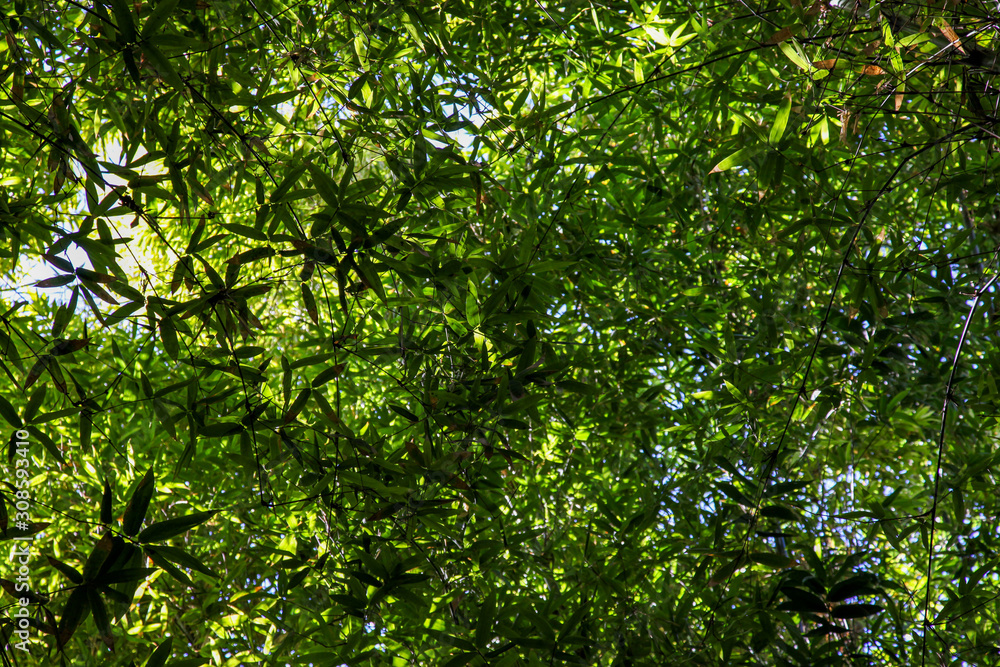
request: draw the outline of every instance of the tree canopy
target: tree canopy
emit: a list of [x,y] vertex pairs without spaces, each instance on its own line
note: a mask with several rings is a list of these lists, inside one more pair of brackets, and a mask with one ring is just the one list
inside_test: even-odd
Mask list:
[[8,550],[0,612],[4,664],[139,665],[797,665],[1000,664],[997,333],[1000,238],[997,8],[985,2],[666,2],[615,1],[15,0],[3,9],[0,55],[0,374],[6,469],[0,493],[0,533]]

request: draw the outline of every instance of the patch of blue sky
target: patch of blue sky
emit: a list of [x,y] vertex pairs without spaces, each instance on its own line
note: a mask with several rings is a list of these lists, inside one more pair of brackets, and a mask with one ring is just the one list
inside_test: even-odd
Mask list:
[[[0,275],[0,301],[11,303],[42,298],[61,304],[67,303],[72,295],[72,284],[53,288],[39,288],[35,286],[41,281],[62,275],[62,271],[37,255],[21,254],[16,270]],[[80,225],[89,215],[85,192],[81,189],[69,214],[60,226],[65,234],[72,234],[79,231]],[[137,244],[129,244],[128,251],[119,257],[118,263],[130,278],[139,278],[140,266],[149,263]],[[114,137],[105,137],[97,147],[97,160],[121,165],[125,157],[120,143]],[[67,260],[76,268],[94,269],[85,248],[71,242],[63,251],[54,256]],[[127,185],[125,180],[105,169],[101,174],[108,187],[98,190],[98,196],[103,197],[110,193],[110,188]],[[161,161],[153,161],[139,168],[138,173],[143,176],[159,174],[163,167]],[[133,229],[127,234],[116,228],[116,219],[107,217],[106,221],[114,233],[120,236],[132,235]],[[146,154],[142,148],[132,161]],[[82,170],[74,168],[75,175],[82,178]]]

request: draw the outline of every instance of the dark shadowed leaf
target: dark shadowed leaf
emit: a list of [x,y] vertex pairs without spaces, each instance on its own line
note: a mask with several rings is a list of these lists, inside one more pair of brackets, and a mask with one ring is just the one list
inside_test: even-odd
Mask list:
[[105,478],[103,489],[100,510],[100,522],[105,525],[110,525],[113,520],[113,493],[109,483]]
[[150,501],[155,489],[155,478],[151,467],[137,485],[124,511],[122,522],[122,529],[125,535],[132,536],[137,534],[146,515]]
[[781,587],[781,593],[788,599],[778,607],[778,608],[796,612],[826,613],[828,610],[825,602],[820,597],[813,593],[796,587]]
[[145,664],[145,667],[165,667],[170,656],[173,642],[173,637],[168,637],[160,643]]
[[198,512],[152,524],[140,532],[136,539],[141,543],[159,542],[181,534],[206,521],[216,514],[212,511]]
[[858,604],[846,604],[835,606],[830,612],[832,617],[846,619],[861,618],[874,615],[880,613],[884,608],[874,604],[860,603]]
[[65,646],[75,632],[90,610],[88,592],[86,587],[77,587],[72,590],[63,608],[58,627],[57,643],[59,647]]

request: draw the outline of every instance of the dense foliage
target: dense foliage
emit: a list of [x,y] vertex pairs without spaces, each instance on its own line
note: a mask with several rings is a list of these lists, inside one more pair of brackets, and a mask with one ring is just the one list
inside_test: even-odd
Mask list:
[[3,8],[0,74],[0,263],[5,279],[0,327],[0,415],[9,434],[0,519],[9,554],[1,583],[5,663],[94,665],[721,664],[794,665],[998,664],[997,387],[998,166],[997,9],[983,2],[655,4],[636,0],[365,2],[310,0],[16,0]]

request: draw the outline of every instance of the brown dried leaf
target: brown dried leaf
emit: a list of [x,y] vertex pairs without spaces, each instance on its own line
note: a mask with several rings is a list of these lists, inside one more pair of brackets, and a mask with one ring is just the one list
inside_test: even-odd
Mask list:
[[812,16],[818,14],[825,13],[830,10],[831,6],[826,0],[815,0],[806,12],[806,16]]
[[942,34],[950,43],[953,46],[959,51],[964,54],[968,53],[962,46],[960,39],[951,26],[947,22],[945,19],[941,18],[939,20],[940,23],[939,28]]
[[771,45],[780,43],[792,37],[792,27],[785,27],[774,33],[765,43]]

